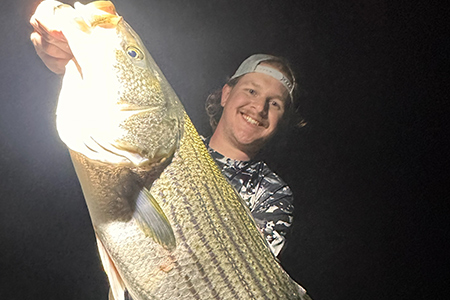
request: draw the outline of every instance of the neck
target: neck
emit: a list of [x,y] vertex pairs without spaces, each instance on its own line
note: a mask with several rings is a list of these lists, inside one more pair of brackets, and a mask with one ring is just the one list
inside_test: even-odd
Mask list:
[[242,161],[247,161],[251,159],[256,155],[258,151],[253,151],[243,150],[236,147],[233,144],[226,142],[217,135],[219,134],[214,133],[210,140],[209,145],[212,149],[229,158]]

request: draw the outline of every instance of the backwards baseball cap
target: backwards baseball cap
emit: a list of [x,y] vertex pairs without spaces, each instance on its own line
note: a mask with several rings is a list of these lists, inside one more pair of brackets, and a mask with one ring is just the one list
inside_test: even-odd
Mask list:
[[295,80],[294,76],[291,70],[291,75],[293,79],[293,83],[281,72],[273,67],[259,64],[265,61],[270,60],[280,61],[280,59],[274,56],[265,54],[254,54],[249,57],[243,61],[235,73],[230,79],[233,79],[252,72],[261,73],[268,75],[278,80],[288,91],[292,102],[293,100],[293,92],[295,85]]

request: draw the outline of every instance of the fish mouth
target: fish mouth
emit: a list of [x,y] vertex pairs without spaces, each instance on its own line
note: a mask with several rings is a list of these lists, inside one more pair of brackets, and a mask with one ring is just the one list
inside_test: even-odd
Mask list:
[[156,107],[149,107],[135,106],[125,105],[127,106],[122,106],[120,109],[120,111],[129,112],[133,112],[137,113],[144,112],[154,112],[160,110],[160,108]]

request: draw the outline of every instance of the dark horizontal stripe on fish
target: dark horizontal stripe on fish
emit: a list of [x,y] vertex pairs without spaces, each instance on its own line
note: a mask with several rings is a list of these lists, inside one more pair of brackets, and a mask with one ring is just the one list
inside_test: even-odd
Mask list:
[[[190,180],[182,180],[185,178],[178,178],[178,174],[189,174],[190,172],[184,168],[191,168],[192,165],[177,166],[184,169],[178,171],[177,174],[169,172],[172,177],[172,184],[175,189],[177,189],[179,194],[182,195],[182,199],[185,204],[185,209],[189,210],[189,214],[192,224],[194,219],[196,224],[198,224],[195,214],[191,209],[192,201],[195,201],[206,217],[209,229],[214,233],[209,235],[219,240],[218,244],[222,249],[228,259],[234,270],[236,270],[236,263],[232,260],[228,250],[224,247],[228,242],[221,239],[215,228],[218,222],[212,220],[210,213],[206,208],[207,204],[204,201],[202,195],[198,192],[195,193],[196,199],[187,199],[185,194],[182,189],[185,188],[185,184],[189,184],[192,191],[198,191],[200,184],[196,184],[195,177]],[[225,285],[233,295],[235,299],[241,299],[235,289],[228,277],[224,269],[219,265],[222,263],[215,254],[215,250],[207,243],[203,244],[207,249],[212,261],[216,263],[218,270],[218,272],[224,281]],[[206,242],[208,240],[207,236],[203,233],[203,230],[208,230],[202,228],[198,233],[202,240]],[[217,210],[215,210],[216,214],[214,216],[214,220],[221,219],[219,214],[217,214]],[[194,159],[193,163],[197,162],[199,164],[203,162]],[[239,277],[240,283],[243,283],[243,277]],[[189,162],[192,158],[187,160],[183,159],[183,162]],[[183,181],[183,185],[179,184]],[[222,224],[224,220],[220,220]]]
[[[176,231],[188,251],[191,255],[195,262],[195,265],[199,272],[203,280],[207,285],[211,291],[211,293],[215,299],[219,300],[222,299],[218,294],[208,277],[204,270],[203,266],[200,262],[200,260],[192,250],[187,242],[186,236],[185,235],[181,227],[177,225]],[[176,215],[174,212],[175,209],[172,204],[171,208],[172,216],[173,220],[174,218],[175,223],[179,223]],[[217,262],[217,258],[214,253],[213,254],[211,249],[209,252],[214,258]],[[203,235],[202,240],[206,240],[202,232],[201,235]],[[223,281],[227,281],[226,277]]]
[[[205,182],[201,182],[209,196],[212,201],[211,202],[216,214],[215,215],[220,221],[222,226],[229,232],[231,232],[226,228],[233,224],[233,221],[225,220],[221,213],[220,209],[217,206],[216,201],[213,200],[218,198],[218,196],[222,196],[216,191],[220,191],[220,187],[216,185],[216,180],[213,180],[213,178],[209,178],[209,183],[213,183],[214,188],[215,187],[214,191],[210,189],[209,185]],[[237,266],[237,262],[233,260],[233,258],[226,249],[226,252],[229,260],[233,267],[233,269],[239,278],[250,299],[256,299],[256,298],[248,284],[243,273],[244,270],[242,270]],[[197,159],[203,167],[209,167],[209,161],[206,159],[205,161],[205,154],[198,151],[200,149],[206,151],[204,144],[200,141],[202,145],[195,145],[199,139],[192,138],[191,143],[196,146],[192,147]],[[257,283],[259,291],[263,291],[263,287],[260,285],[258,280],[251,267],[247,264],[244,259],[239,262],[245,264],[245,268],[247,272],[249,272],[254,279],[253,282]],[[244,257],[243,253],[240,249],[241,245],[237,244],[234,238],[230,238],[232,239],[224,242],[231,243],[234,248],[241,254],[240,257]],[[237,232],[232,232],[236,236],[242,237],[242,233],[238,227],[234,227],[237,229]],[[231,218],[234,214],[230,214],[230,210],[226,208],[226,218]],[[218,225],[216,221],[215,223],[216,227]],[[226,206],[227,202],[228,201],[224,201]]]
[[[267,266],[271,267],[270,261],[266,260],[266,267],[263,266],[261,260],[263,257],[256,256],[255,252],[251,251],[246,255],[241,251],[242,245],[248,243],[241,237],[250,235],[254,245],[259,246],[261,250],[267,252],[266,245],[261,241],[262,237],[260,235],[256,236],[247,232],[242,232],[240,227],[234,227],[234,231],[228,230],[229,226],[226,226],[225,221],[222,217],[221,211],[217,206],[215,201],[212,201],[215,210],[225,229],[232,235],[236,236],[237,239],[232,238],[231,241],[235,248],[241,255],[241,257],[245,257],[249,258],[248,255],[252,256],[251,260],[257,267],[256,269],[262,270],[263,273],[256,274],[252,266],[247,259],[240,260],[241,264],[245,264],[245,268],[252,278],[259,291],[264,291],[268,292],[267,287],[262,287],[261,282],[269,283],[273,280],[267,276],[267,272],[271,272],[272,268],[266,270]],[[245,217],[241,214],[229,213],[234,208],[229,206],[230,202],[224,201],[225,206],[227,206],[226,210],[228,219],[226,223],[230,225],[248,222],[249,217],[245,211]],[[207,167],[209,162],[201,152],[205,146],[201,140],[199,145],[199,139],[192,138],[191,142],[194,146],[192,147],[197,157],[198,161],[202,161],[200,166]],[[213,192],[207,184],[203,183],[210,196],[210,199],[217,199],[216,192],[222,190],[221,187],[216,185],[218,181],[213,180],[210,177],[209,182],[212,182],[216,188]],[[275,286],[270,285],[272,291],[279,300],[284,296],[279,294],[279,286]],[[247,285],[247,289],[249,296],[254,297],[254,296]],[[264,298],[268,300],[267,293],[263,293]],[[241,240],[242,244],[235,241],[239,239]],[[214,174],[214,170],[211,169],[211,173]],[[282,284],[279,280],[278,284]],[[240,270],[238,267],[236,270]]]

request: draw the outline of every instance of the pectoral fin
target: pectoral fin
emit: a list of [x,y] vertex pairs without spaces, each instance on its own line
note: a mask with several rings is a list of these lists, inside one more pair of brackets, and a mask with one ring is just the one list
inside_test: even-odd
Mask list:
[[145,188],[140,191],[137,199],[135,212],[133,216],[144,233],[149,236],[168,250],[173,250],[176,246],[176,242],[173,230],[165,214],[157,202],[146,188]]

